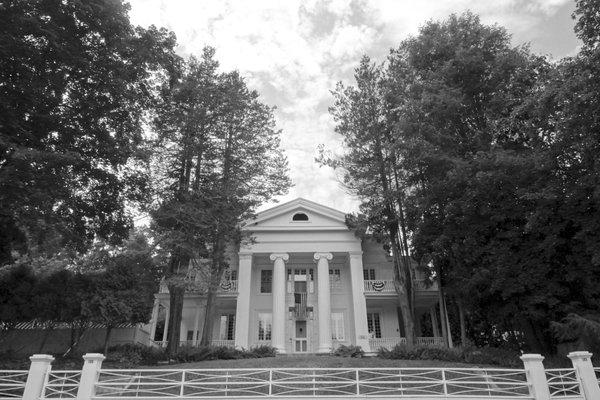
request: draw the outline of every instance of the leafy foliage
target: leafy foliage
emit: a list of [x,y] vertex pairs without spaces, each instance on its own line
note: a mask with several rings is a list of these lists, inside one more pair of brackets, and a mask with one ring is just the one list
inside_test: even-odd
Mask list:
[[65,245],[83,252],[97,236],[115,243],[128,236],[131,221],[125,210],[125,203],[146,202],[146,172],[139,164],[145,157],[142,151],[142,125],[156,98],[156,87],[169,73],[177,58],[174,53],[175,38],[171,32],[153,27],[146,29],[132,27],[127,16],[128,6],[121,1],[96,0],[81,2],[15,0],[4,2],[0,8],[1,31],[0,92],[0,264],[13,261],[14,253],[52,255],[64,250]]
[[207,270],[208,289],[202,343],[208,345],[214,319],[212,313],[216,290],[230,261],[230,255],[225,253],[228,246],[238,246],[242,240],[240,225],[243,220],[250,218],[258,205],[274,196],[283,194],[291,184],[287,175],[287,161],[280,147],[280,132],[276,129],[272,108],[260,103],[258,93],[249,89],[244,80],[237,72],[219,73],[214,48],[205,48],[201,61],[191,57],[183,66],[181,78],[165,86],[162,93],[164,101],[154,125],[158,134],[157,147],[156,161],[162,168],[156,179],[160,200],[153,212],[154,227],[171,259],[165,269],[170,295],[169,352],[174,354],[178,339],[185,288],[180,275],[186,274],[191,264],[203,262]]
[[361,346],[349,345],[339,345],[333,352],[333,356],[345,357],[358,358],[362,358],[365,354]]

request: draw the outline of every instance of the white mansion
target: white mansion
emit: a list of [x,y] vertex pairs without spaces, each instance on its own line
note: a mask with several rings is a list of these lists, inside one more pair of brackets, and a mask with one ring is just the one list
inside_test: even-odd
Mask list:
[[[403,326],[394,285],[391,259],[378,243],[360,240],[346,226],[343,212],[300,198],[259,213],[244,229],[250,231],[255,240],[250,245],[242,246],[231,262],[232,270],[227,273],[218,292],[216,306],[219,319],[214,325],[213,344],[245,348],[265,344],[275,347],[279,353],[327,353],[341,344],[359,345],[366,351],[375,351],[380,347],[390,347],[403,341]],[[439,295],[436,284],[419,277],[419,272],[414,270],[417,343],[429,345],[445,345],[439,333],[439,323],[448,324],[447,315],[439,321],[437,309]],[[181,330],[181,341],[193,345],[198,343],[201,333],[205,298],[191,291],[185,297]],[[165,345],[169,308],[169,293],[164,285],[156,296],[152,319],[148,327],[151,344]],[[430,337],[421,337],[419,323],[425,313],[431,317]]]

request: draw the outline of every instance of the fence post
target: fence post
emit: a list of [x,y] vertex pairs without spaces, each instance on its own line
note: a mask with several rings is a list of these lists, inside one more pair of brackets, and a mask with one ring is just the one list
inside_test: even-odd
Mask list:
[[592,353],[585,351],[578,351],[574,352],[570,352],[568,356],[571,360],[581,387],[582,393],[585,399],[595,400],[596,399],[600,399],[600,389],[591,360]]
[[51,369],[51,364],[54,359],[51,355],[35,354],[30,357],[31,362],[29,370],[23,395],[23,400],[38,400],[43,394],[44,386],[46,382],[47,376]]
[[550,397],[550,393],[545,370],[542,362],[544,357],[539,354],[524,354],[520,357],[523,362],[526,375],[530,390],[530,394],[534,400],[548,400]]
[[80,382],[77,394],[77,400],[90,400],[95,394],[95,386],[98,379],[99,372],[101,368],[102,362],[105,358],[104,355],[97,353],[88,353],[83,356],[84,362],[81,375]]

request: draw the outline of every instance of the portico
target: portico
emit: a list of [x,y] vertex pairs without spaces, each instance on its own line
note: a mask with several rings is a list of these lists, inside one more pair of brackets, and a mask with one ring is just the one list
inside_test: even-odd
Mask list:
[[[363,278],[361,265],[354,260],[358,254],[325,252],[303,253],[256,253],[241,256],[240,260],[246,260],[244,267],[240,261],[238,288],[239,293],[236,312],[237,318],[235,337],[235,347],[246,348],[268,342],[282,354],[296,352],[328,353],[332,351],[334,341],[346,344],[359,344],[368,349],[366,314],[366,308],[363,291]],[[352,273],[352,264],[355,270],[360,269],[360,273]],[[332,324],[336,330],[332,333]],[[335,317],[332,321],[332,311]]]
[[[340,345],[357,345],[367,352],[401,343],[403,330],[394,287],[392,262],[379,243],[361,240],[346,226],[344,213],[304,199],[297,199],[259,213],[255,219],[245,222],[243,229],[254,239],[240,246],[230,259],[230,267],[218,292],[216,316],[220,323],[214,323],[213,344],[247,348],[269,344],[281,354],[300,353],[329,353]],[[202,297],[187,299],[184,305],[184,318],[182,322],[182,342],[194,345],[200,336]],[[168,293],[161,293],[157,299],[150,336],[164,344],[164,335],[156,333],[166,331],[168,308]],[[416,293],[416,304],[421,313],[433,309],[437,286],[421,282]]]

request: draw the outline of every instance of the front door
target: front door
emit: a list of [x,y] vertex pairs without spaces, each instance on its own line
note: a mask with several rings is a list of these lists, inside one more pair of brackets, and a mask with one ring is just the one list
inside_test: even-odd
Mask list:
[[295,321],[295,327],[294,352],[300,353],[307,352],[307,326],[306,321],[302,320],[303,321]]

